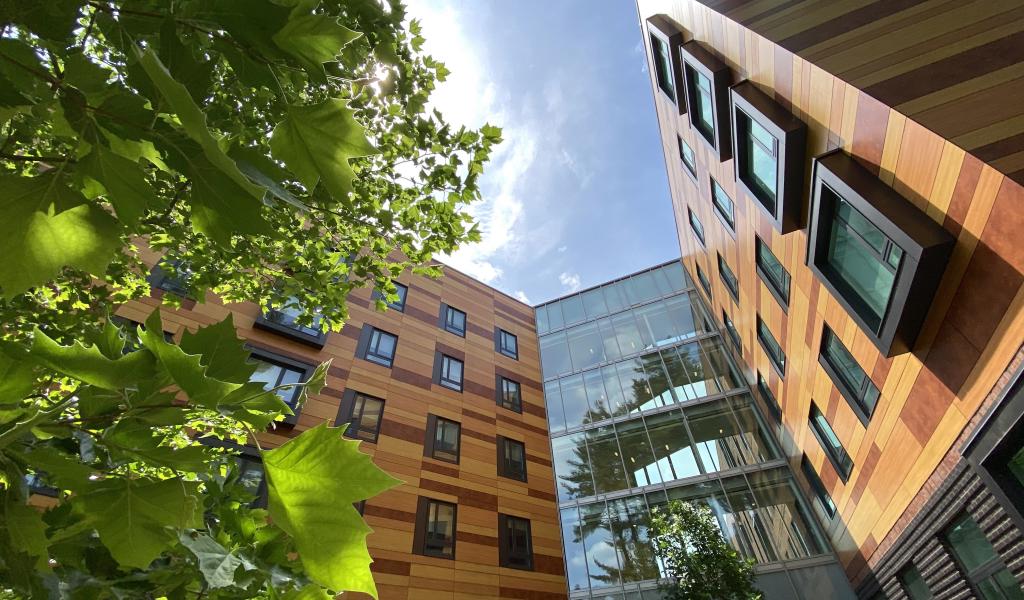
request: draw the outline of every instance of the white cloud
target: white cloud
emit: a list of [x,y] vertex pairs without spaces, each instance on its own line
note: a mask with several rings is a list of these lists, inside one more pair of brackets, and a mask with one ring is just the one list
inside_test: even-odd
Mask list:
[[565,287],[568,292],[574,292],[579,290],[581,286],[581,279],[579,274],[571,274],[567,272],[564,272],[559,275],[559,282]]
[[564,245],[557,247],[557,251],[560,253],[564,253],[568,248],[568,246]]
[[532,304],[532,303],[523,290],[515,290],[514,297],[520,301],[527,304]]

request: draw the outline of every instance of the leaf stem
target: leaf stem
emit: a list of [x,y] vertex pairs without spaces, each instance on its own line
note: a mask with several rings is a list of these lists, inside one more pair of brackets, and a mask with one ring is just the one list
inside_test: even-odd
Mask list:
[[46,410],[37,412],[26,420],[18,422],[8,430],[0,434],[0,449],[3,449],[19,439],[22,435],[33,428],[38,424],[56,415],[59,415],[61,411],[77,399],[77,388],[65,398],[52,407]]

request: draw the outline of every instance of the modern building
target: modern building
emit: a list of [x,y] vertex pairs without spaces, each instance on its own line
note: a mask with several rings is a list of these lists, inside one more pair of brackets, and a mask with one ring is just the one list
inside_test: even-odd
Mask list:
[[756,402],[801,488],[813,500],[814,530],[820,529],[859,598],[1023,598],[1024,571],[1024,400],[1021,396],[1024,284],[1024,9],[1019,1],[637,0],[638,14],[647,56],[683,263],[700,287],[712,319],[725,331],[742,380],[756,390]]
[[816,597],[853,598],[838,563],[799,489],[769,422],[762,416],[727,347],[733,342],[721,335],[692,282],[677,260],[536,307],[548,416],[570,598],[613,600],[659,599],[658,580],[662,574],[648,535],[650,510],[674,498],[707,503],[714,512],[725,538],[744,555],[757,561],[758,582],[768,600]]
[[[166,334],[179,339],[182,332],[231,317],[259,366],[254,378],[270,386],[304,380],[319,363],[333,358],[325,390],[309,399],[294,418],[259,436],[262,447],[274,446],[324,421],[337,425],[351,424],[349,432],[378,466],[406,483],[359,506],[374,532],[367,539],[380,600],[457,599],[564,599],[566,590],[533,308],[447,267],[443,278],[435,279],[405,274],[398,281],[401,300],[384,312],[376,310],[369,290],[356,291],[349,299],[350,318],[341,332],[322,334],[318,329],[296,325],[292,307],[264,314],[252,303],[225,304],[210,293],[202,304],[186,298],[181,309],[161,308]],[[157,269],[152,280],[154,297],[120,306],[117,316],[140,323],[160,304],[162,295],[187,289]],[[242,461],[258,494],[262,487],[262,466],[254,454]],[[284,401],[294,402],[294,393],[286,393]]]

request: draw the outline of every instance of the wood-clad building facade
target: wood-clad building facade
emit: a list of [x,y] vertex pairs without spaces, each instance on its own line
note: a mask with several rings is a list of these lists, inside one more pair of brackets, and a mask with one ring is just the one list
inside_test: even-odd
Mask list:
[[[776,430],[794,471],[802,472],[804,487],[854,589],[863,598],[1016,598],[1024,578],[1024,539],[1021,535],[1022,471],[1015,471],[1022,441],[1020,394],[1014,389],[1024,334],[1024,141],[1024,8],[1019,1],[637,0],[683,259],[721,326],[740,342],[736,354],[766,413],[779,413]],[[965,539],[985,558],[977,565],[963,555]]]
[[[250,303],[224,304],[211,293],[202,304],[186,300],[182,309],[161,308],[164,326],[173,335],[232,316],[240,337],[246,341],[256,358],[299,370],[333,358],[325,389],[305,403],[294,422],[261,434],[261,446],[273,446],[325,421],[333,425],[361,418],[361,450],[371,455],[377,465],[406,483],[365,502],[362,513],[374,532],[367,537],[375,580],[382,600],[445,599],[522,599],[555,600],[567,597],[533,308],[445,266],[445,275],[437,280],[406,274],[397,280],[405,287],[404,307],[377,311],[368,289],[355,292],[349,300],[350,318],[342,331],[313,340],[261,322],[259,307]],[[454,539],[443,546],[424,538],[423,522],[429,500],[439,504],[455,522]],[[525,530],[532,554],[505,555],[499,548],[506,543],[504,528],[513,522]],[[160,303],[156,289],[154,297],[120,306],[117,315],[141,323]],[[463,368],[446,371],[447,379],[459,379],[461,391],[439,383],[441,356],[457,359]],[[500,452],[510,442],[525,453],[512,456],[512,465],[525,465],[521,471],[510,472]],[[463,314],[463,319],[446,329],[445,305]],[[370,337],[373,329],[398,338],[390,346]],[[518,399],[501,395],[504,380],[518,388]],[[369,407],[377,408],[384,403],[378,417],[368,416]],[[446,423],[445,435],[438,432],[438,422]]]

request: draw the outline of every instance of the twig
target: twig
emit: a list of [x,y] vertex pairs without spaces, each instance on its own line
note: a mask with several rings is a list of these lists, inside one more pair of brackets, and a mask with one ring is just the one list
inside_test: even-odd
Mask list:
[[76,162],[76,160],[69,157],[55,156],[36,156],[4,153],[0,153],[0,159],[22,162]]

